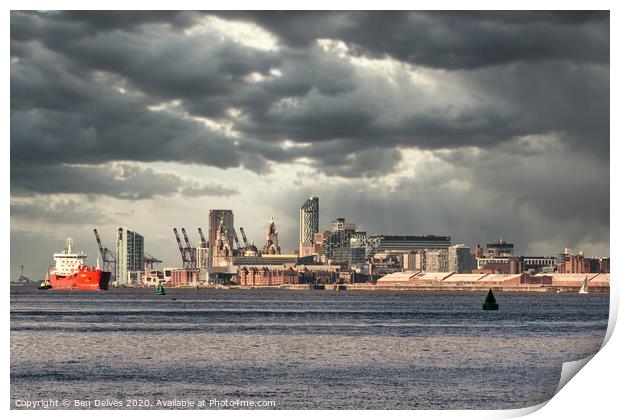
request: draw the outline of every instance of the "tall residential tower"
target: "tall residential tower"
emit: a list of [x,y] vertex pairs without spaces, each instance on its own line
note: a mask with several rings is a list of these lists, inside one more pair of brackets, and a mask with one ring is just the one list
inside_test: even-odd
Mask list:
[[122,285],[128,285],[133,284],[139,281],[140,274],[144,269],[144,240],[143,236],[133,231],[129,230],[125,227],[118,227],[117,231],[116,252],[117,257],[116,264],[116,281]]
[[302,206],[300,210],[300,225],[299,232],[300,236],[299,243],[299,255],[304,257],[304,245],[306,248],[314,242],[314,234],[319,231],[319,197],[310,197]]

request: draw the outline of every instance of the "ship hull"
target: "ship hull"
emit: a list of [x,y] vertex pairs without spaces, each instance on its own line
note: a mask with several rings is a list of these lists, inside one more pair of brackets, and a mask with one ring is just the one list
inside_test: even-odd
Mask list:
[[111,273],[106,271],[85,269],[80,269],[76,274],[65,276],[57,276],[54,274],[50,274],[50,281],[52,290],[74,290],[78,291],[99,290],[107,290],[108,288]]

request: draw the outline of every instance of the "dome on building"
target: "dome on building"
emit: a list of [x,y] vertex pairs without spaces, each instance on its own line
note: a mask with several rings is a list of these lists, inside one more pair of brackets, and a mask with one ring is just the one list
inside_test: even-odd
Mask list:
[[245,256],[258,256],[259,254],[258,248],[255,246],[253,241],[245,248],[244,255]]

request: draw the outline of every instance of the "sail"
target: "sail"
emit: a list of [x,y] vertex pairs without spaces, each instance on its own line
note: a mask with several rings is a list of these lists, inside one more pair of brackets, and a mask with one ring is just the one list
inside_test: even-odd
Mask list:
[[587,294],[588,292],[588,278],[587,275],[579,291],[580,294]]

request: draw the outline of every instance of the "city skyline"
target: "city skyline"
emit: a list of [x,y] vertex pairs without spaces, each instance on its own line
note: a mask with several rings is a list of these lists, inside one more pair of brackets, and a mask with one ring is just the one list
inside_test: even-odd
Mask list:
[[[321,230],[337,217],[344,217],[373,233],[450,234],[454,243],[483,244],[501,237],[514,243],[522,254],[542,255],[556,253],[567,247],[593,255],[609,255],[609,16],[608,12],[431,13],[427,12],[395,13],[322,12],[281,14],[234,12],[201,13],[187,12],[77,12],[57,13],[11,12],[11,279],[17,278],[22,263],[28,277],[39,278],[69,235],[94,263],[97,251],[91,229],[98,228],[107,247],[113,248],[117,226],[125,226],[145,236],[145,251],[175,265],[181,264],[171,227],[185,227],[197,243],[196,227],[207,229],[209,209],[233,209],[236,226],[244,226],[249,238],[260,244],[271,216],[275,219],[283,251],[298,248],[299,208],[311,194],[321,197]],[[424,35],[432,27],[442,29],[432,39]],[[374,33],[388,25],[392,34]]]
[[[181,267],[183,264],[178,252],[178,249],[172,233],[168,241],[164,240],[164,246],[153,246],[149,249],[149,234],[144,232],[134,231],[133,233],[140,237],[144,244],[144,252],[152,248],[159,249],[165,249],[165,252],[159,254],[164,255],[163,265],[158,268],[169,267]],[[324,220],[323,224],[319,224],[319,228],[318,232],[323,232],[333,230],[333,224],[339,221],[343,223],[347,220],[346,224],[352,224],[356,230],[363,232],[370,237],[375,236],[436,236],[436,233],[428,232],[380,232],[368,231],[364,228],[364,224],[353,222],[345,217],[338,217]],[[484,250],[489,245],[493,243],[495,245],[506,239],[508,239],[500,236],[486,240],[481,240],[470,242],[455,241],[452,236],[447,233],[445,235],[439,234],[438,237],[443,238],[452,244],[452,247],[457,247],[463,245],[467,246],[474,253],[476,245],[480,245]],[[509,242],[506,244],[514,250],[514,255],[519,255],[545,257],[552,257],[561,253],[569,248],[574,254],[580,254],[583,250],[566,247],[556,250],[552,250],[546,253],[529,253],[520,252],[519,244],[514,244]],[[100,256],[96,246],[92,244],[95,240],[91,230],[91,241],[86,238],[83,248],[78,245],[77,251],[90,250],[86,253],[89,257],[87,262],[93,264]],[[200,237],[196,230],[204,225],[198,226],[184,226],[187,230],[191,244],[195,247],[200,247]],[[206,225],[209,226],[209,222],[213,214],[231,214],[231,220],[234,216],[234,209],[228,209],[218,210],[210,209]],[[258,243],[260,246],[260,242],[273,219],[271,219],[265,226],[263,232],[255,237],[248,237],[248,243]],[[234,229],[238,232],[241,227],[246,231],[254,232],[257,228],[249,223],[248,227],[241,225],[234,225]],[[104,246],[109,247],[111,244],[114,251],[114,246],[118,247],[118,241],[114,240],[109,243],[106,236],[107,230],[103,235]],[[302,250],[295,248],[282,248],[282,254],[289,254]],[[608,257],[610,255],[604,254],[595,255],[586,251],[583,255],[591,257]],[[319,197],[313,195],[304,203],[304,207],[310,200],[315,199],[318,201]],[[127,229],[125,226],[113,228],[115,234],[122,229]],[[46,259],[46,263],[38,262],[45,265],[44,272],[49,265]],[[235,249],[237,249],[232,239],[229,240]],[[438,249],[433,246],[429,246],[433,251]],[[55,252],[60,251],[61,247],[53,251]],[[168,230],[172,231],[173,227],[171,225]],[[299,238],[299,231],[297,231],[297,238]],[[219,215],[216,220],[221,220]],[[285,236],[290,238],[290,234]],[[71,236],[72,240],[76,237]],[[51,261],[51,253],[49,258]],[[19,269],[21,272],[21,265]]]

